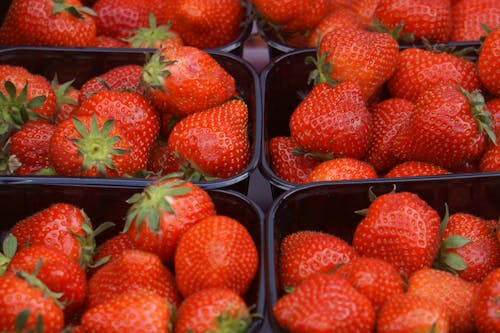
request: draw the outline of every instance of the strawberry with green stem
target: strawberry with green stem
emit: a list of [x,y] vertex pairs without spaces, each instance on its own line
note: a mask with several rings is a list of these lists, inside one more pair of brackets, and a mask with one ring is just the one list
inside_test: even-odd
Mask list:
[[128,44],[128,46],[135,48],[167,48],[176,47],[184,45],[181,37],[175,30],[171,29],[172,23],[168,22],[167,24],[158,26],[153,13],[149,13],[149,27],[141,27],[138,29],[133,31],[133,35],[125,40]]
[[378,178],[377,172],[372,165],[367,162],[357,159],[346,157],[340,157],[329,160],[323,162],[318,165],[311,171],[307,177],[306,182],[336,181],[359,179],[367,179]]

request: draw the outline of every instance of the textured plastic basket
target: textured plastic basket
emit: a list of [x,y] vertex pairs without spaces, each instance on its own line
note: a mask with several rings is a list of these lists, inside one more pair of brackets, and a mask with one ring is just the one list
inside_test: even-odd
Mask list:
[[[112,231],[104,233],[97,240],[101,242],[122,230],[125,216],[129,206],[125,201],[140,190],[124,186],[85,186],[77,187],[69,185],[53,185],[35,180],[25,184],[1,184],[0,189],[0,209],[2,213],[2,221],[0,225],[0,242],[6,233],[17,221],[49,206],[54,203],[60,202],[71,203],[84,210],[92,221],[94,227],[103,222],[110,221],[116,224]],[[222,190],[207,191],[214,202],[218,214],[229,216],[241,222],[250,233],[258,249],[259,255],[259,266],[257,274],[249,290],[244,297],[247,305],[255,305],[255,311],[264,316],[265,308],[264,239],[263,212],[255,203],[238,192]],[[263,322],[259,320],[254,323],[249,331],[253,333],[259,332]]]
[[398,192],[408,191],[416,194],[439,212],[440,216],[444,216],[445,202],[449,205],[450,213],[463,212],[473,214],[486,219],[497,219],[500,215],[500,178],[484,174],[471,177],[448,179],[444,181],[437,179],[427,179],[423,181],[380,182],[365,182],[361,184],[327,184],[323,183],[311,184],[284,192],[272,205],[266,218],[266,240],[268,304],[269,312],[267,316],[274,332],[283,332],[272,313],[272,309],[277,300],[282,296],[278,279],[277,268],[280,244],[284,237],[292,233],[303,230],[313,230],[326,232],[341,238],[351,244],[354,232],[362,217],[354,212],[368,207],[370,203],[368,194],[370,187],[376,195],[387,193],[394,189]]
[[[75,78],[74,86],[79,87],[90,78],[103,73],[117,66],[129,64],[144,64],[148,52],[131,49],[111,49],[107,50],[91,49],[20,47],[0,50],[0,64],[6,64],[26,67],[31,72],[40,74],[51,80],[56,72],[61,83]],[[232,177],[215,181],[197,182],[204,189],[215,189],[224,188],[236,190],[242,193],[247,194],[250,174],[257,168],[259,162],[262,124],[260,89],[258,77],[254,69],[248,62],[233,54],[213,51],[208,51],[221,66],[235,78],[238,93],[248,105],[249,111],[249,128],[248,133],[251,144],[251,160],[245,169],[240,173]],[[50,182],[113,185],[118,184],[132,186],[144,186],[150,180],[135,178],[88,178],[66,177],[45,177]],[[2,179],[18,182],[29,181],[30,177],[23,177],[9,176]]]

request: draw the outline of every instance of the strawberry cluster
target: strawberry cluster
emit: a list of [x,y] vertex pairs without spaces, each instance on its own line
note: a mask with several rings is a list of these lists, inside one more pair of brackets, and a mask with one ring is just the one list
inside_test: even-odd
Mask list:
[[[126,200],[129,206],[122,232],[117,234],[107,231],[114,225],[109,222],[94,226],[89,216],[75,205],[58,202],[19,221],[9,230],[3,244],[3,251],[0,255],[0,332],[26,331],[49,332],[60,333],[65,326],[70,332],[201,332],[221,330],[231,332],[246,332],[255,317],[244,299],[257,274],[259,257],[255,241],[243,223],[231,217],[219,214],[210,195],[200,187],[171,175],[158,180]],[[97,247],[95,238],[106,230],[108,237]]]

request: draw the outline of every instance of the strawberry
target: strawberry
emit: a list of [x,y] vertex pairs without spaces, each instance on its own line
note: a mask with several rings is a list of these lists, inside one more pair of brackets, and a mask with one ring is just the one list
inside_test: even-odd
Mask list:
[[452,7],[453,21],[453,29],[451,37],[451,41],[479,41],[481,37],[486,35],[483,25],[493,28],[500,25],[500,4],[495,0],[485,0],[467,1],[463,0],[458,2]]
[[378,258],[386,261],[393,265],[403,276],[408,277],[414,272],[424,267],[430,267],[438,250],[440,238],[440,218],[437,212],[415,194],[407,192],[382,194],[369,205],[366,217],[360,222],[356,228],[353,239],[353,246],[359,255],[364,256]]
[[173,14],[171,18],[174,30],[178,32],[185,43],[194,47],[206,49],[219,47],[232,42],[236,40],[240,33],[245,16],[245,12],[242,1],[237,0],[177,0],[175,2]]
[[366,179],[377,178],[378,176],[372,165],[364,161],[346,157],[341,157],[326,161],[325,161],[316,166],[309,174],[305,182],[334,181],[361,179]]
[[269,140],[269,150],[270,166],[274,173],[280,178],[289,182],[297,184],[304,184],[308,175],[313,169],[316,166],[321,163],[321,160],[300,151],[300,148],[292,137],[278,136]]
[[57,76],[55,76],[51,83],[53,89],[56,97],[56,110],[55,115],[53,120],[57,124],[65,120],[70,118],[73,113],[77,110],[79,106],[78,102],[79,90],[72,86],[74,80],[68,81],[64,83],[60,84],[58,81]]
[[172,308],[168,301],[163,297],[154,293],[141,290],[134,290],[125,292],[110,300],[96,306],[85,312],[82,318],[81,325],[83,332],[90,333],[126,332],[149,333],[158,333],[171,332]]
[[476,326],[477,332],[481,333],[492,332],[496,332],[500,331],[500,320],[497,314],[499,313],[500,309],[499,299],[500,297],[500,268],[497,268],[486,277],[481,284],[476,297],[473,309],[474,321]]
[[187,333],[222,332],[224,331],[229,332],[240,333],[247,332],[250,326],[252,318],[249,313],[249,309],[242,298],[232,290],[225,288],[206,288],[192,294],[185,299],[181,304],[176,314],[175,333]]
[[367,297],[372,302],[375,312],[379,311],[389,299],[399,294],[404,293],[405,289],[404,281],[395,268],[387,262],[376,258],[360,257],[355,257],[346,263],[340,266],[336,272],[346,278],[356,290]]
[[[10,136],[10,152],[11,156],[14,155],[21,164],[27,166],[33,166],[32,170],[36,172],[51,166],[49,159],[49,142],[55,130],[55,126],[49,122],[43,119],[39,119],[35,120],[31,120],[22,125],[20,130]],[[17,169],[15,172],[18,173]]]
[[448,332],[449,326],[449,318],[447,312],[440,304],[421,296],[410,294],[399,294],[389,299],[382,308],[379,314],[377,324],[377,332],[381,333],[412,332],[438,332],[443,333]]
[[149,21],[149,14],[152,13],[160,25],[166,24],[168,20],[168,16],[171,15],[167,1],[161,0],[153,0],[149,1],[135,0],[124,1],[118,0],[98,0],[91,6],[97,15],[95,18],[98,34],[107,36],[118,39],[128,38],[132,36],[134,30],[147,26]]
[[248,133],[248,108],[245,102],[239,99],[234,99],[212,108],[189,115],[179,121],[174,127],[168,139],[168,150],[170,154],[168,165],[173,168],[168,172],[180,171],[184,173],[184,178],[194,180],[232,177],[243,171],[249,163],[251,154]]
[[301,284],[307,278],[319,272],[328,272],[333,271],[336,267],[353,259],[356,255],[355,251],[349,244],[339,237],[322,232],[306,230],[295,232],[286,236],[281,243],[278,261],[279,266],[278,271],[279,282],[283,290],[287,290],[295,288]]
[[441,43],[449,41],[453,26],[451,5],[449,0],[380,0],[375,12],[375,16],[382,25],[389,29],[395,29],[398,25],[402,25],[402,34],[412,34],[416,40],[426,39],[431,42],[440,42]]
[[500,61],[498,55],[500,48],[500,28],[497,28],[487,35],[487,36],[483,42],[481,47],[477,62],[477,67],[479,78],[484,87],[492,94],[496,96],[500,96],[500,80],[497,72],[494,68],[498,68]]
[[361,89],[363,96],[366,102],[393,74],[396,69],[398,61],[399,47],[397,41],[392,38],[389,34],[369,31],[357,28],[349,27],[334,29],[322,38],[318,50],[319,57],[324,57],[325,62],[331,64],[326,73],[331,80],[338,82],[349,80],[357,82]]
[[481,157],[479,164],[479,171],[484,172],[493,172],[500,171],[500,146],[494,145],[490,145]]
[[179,240],[174,259],[175,273],[176,282],[181,294],[186,297],[201,289],[211,287],[227,287],[242,296],[247,291],[257,272],[259,259],[257,249],[254,241],[249,233],[243,225],[235,219],[221,215],[212,215],[199,221],[185,232]]
[[168,164],[169,154],[168,145],[167,141],[161,139],[157,139],[153,144],[149,155],[148,160],[147,170],[154,173],[156,175],[160,176],[164,176],[168,174],[166,170],[172,169],[175,167],[168,167],[167,162]]
[[408,118],[409,118],[415,104],[407,100],[398,98],[389,98],[375,105],[370,111],[372,117],[373,125],[371,140],[364,160],[371,164],[378,171],[385,171],[395,166],[399,161],[392,152],[392,141]]
[[471,61],[449,53],[436,53],[430,50],[415,48],[409,48],[400,52],[399,61],[393,76],[388,81],[388,86],[391,96],[402,98],[415,102],[419,95],[425,92],[437,84],[445,82],[455,82],[467,91],[473,91],[479,88],[480,83],[475,64]]
[[490,115],[490,119],[492,120],[493,124],[493,129],[497,137],[498,136],[500,135],[500,98],[493,98],[495,99],[490,99],[486,104],[486,109],[489,111]]
[[177,307],[180,303],[180,299],[173,275],[167,267],[163,266],[159,257],[152,253],[139,250],[125,250],[114,260],[98,269],[90,278],[88,282],[88,296],[86,305],[88,309],[94,308],[100,304],[104,304],[122,294],[132,291],[148,291],[167,299],[172,306]]
[[127,215],[124,231],[132,241],[135,247],[158,255],[164,263],[172,264],[179,239],[187,230],[203,218],[216,214],[214,203],[206,191],[190,182],[181,181],[177,178],[171,178],[165,177],[148,186],[140,193],[136,194],[127,200],[130,205]]
[[272,311],[280,326],[290,332],[307,332],[311,333],[318,332],[372,332],[375,326],[375,312],[369,299],[354,289],[347,280],[337,274],[319,273],[307,279],[292,292],[280,298],[274,305]]
[[408,288],[407,293],[423,297],[435,302],[446,309],[449,317],[449,332],[474,332],[474,324],[472,314],[473,304],[477,286],[458,277],[450,273],[435,269],[425,268],[414,273],[408,280]]
[[367,150],[371,128],[371,118],[363,98],[359,84],[347,80],[334,88],[327,83],[318,83],[292,113],[289,125],[291,134],[298,144],[306,152],[322,155],[329,154],[333,157],[343,157],[362,158]]
[[386,178],[403,177],[425,176],[442,175],[450,174],[450,172],[443,168],[435,164],[417,161],[406,161],[408,162],[403,162],[397,165],[387,172],[385,175]]
[[488,226],[485,220],[474,215],[463,213],[456,213],[446,217],[443,221],[439,263],[443,264],[445,268],[450,270],[462,278],[468,281],[480,283],[491,271],[500,266],[500,245],[497,240],[495,232]]
[[126,250],[130,250],[135,249],[135,245],[127,233],[121,233],[110,238],[103,242],[97,249],[93,257],[92,269],[89,271],[89,275],[93,275],[102,265],[113,262],[117,258]]
[[149,27],[141,27],[138,29],[133,31],[133,34],[130,38],[126,39],[129,47],[138,48],[170,48],[185,45],[181,37],[177,31],[171,29],[171,22],[165,25],[157,26],[156,18],[151,12],[149,15]]
[[81,116],[66,120],[58,125],[50,141],[49,154],[50,160],[57,174],[69,176],[90,177],[121,177],[125,175],[132,175],[146,165],[147,153],[137,149],[132,151],[132,144],[125,133],[125,129],[110,119],[94,115],[92,116]]
[[63,329],[64,319],[63,313],[61,309],[51,297],[47,297],[46,293],[42,290],[32,286],[25,280],[12,273],[0,277],[0,307],[2,310],[2,316],[0,316],[0,331],[5,332],[28,332],[28,330],[32,330],[36,332],[59,333]]
[[374,19],[375,11],[380,1],[381,0],[331,0],[330,6],[330,10],[334,10],[340,8],[347,8],[351,10],[360,18],[362,23],[366,26],[372,26]]
[[160,111],[170,113],[176,116],[184,116],[219,105],[237,94],[234,79],[212,56],[199,48],[188,46],[182,46],[176,48],[162,49],[153,54],[148,62],[143,68],[143,74],[142,79],[149,91],[153,105]]
[[102,48],[125,48],[129,46],[127,43],[118,39],[103,35],[97,35],[94,41],[93,47]]
[[82,6],[82,3],[78,0],[13,0],[8,10],[3,24],[0,30],[0,44],[15,45],[54,46],[79,47],[87,47],[92,46],[96,35],[96,26],[92,16],[96,14],[90,8]]
[[403,126],[393,142],[393,153],[399,158],[404,161],[416,160],[435,164],[451,170],[460,168],[461,166],[480,158],[486,147],[488,136],[493,142],[497,141],[492,129],[492,123],[487,113],[484,109],[484,97],[477,91],[470,93],[451,81],[433,87],[420,95],[416,101],[414,109],[409,119]]

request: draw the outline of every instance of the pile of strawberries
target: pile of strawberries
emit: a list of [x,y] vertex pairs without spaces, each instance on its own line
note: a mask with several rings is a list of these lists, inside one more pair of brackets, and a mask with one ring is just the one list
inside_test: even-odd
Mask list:
[[477,216],[457,211],[450,215],[447,206],[442,221],[437,211],[415,194],[408,192],[392,192],[376,197],[362,213],[364,217],[355,228],[351,244],[336,235],[307,228],[287,234],[281,241],[277,258],[276,276],[278,280],[279,298],[272,306],[272,313],[282,328],[290,332],[414,332],[496,332],[500,330],[499,312],[500,260],[500,231],[497,220],[486,220]]
[[256,318],[244,299],[257,273],[259,263],[257,247],[250,233],[240,221],[218,213],[210,195],[200,187],[171,175],[158,180],[126,200],[129,206],[122,232],[113,234],[96,249],[96,236],[113,226],[110,222],[94,225],[82,209],[68,203],[58,202],[19,221],[9,230],[3,244],[3,251],[0,255],[0,332],[60,332],[66,327],[69,332],[204,332],[208,331],[245,332]]

